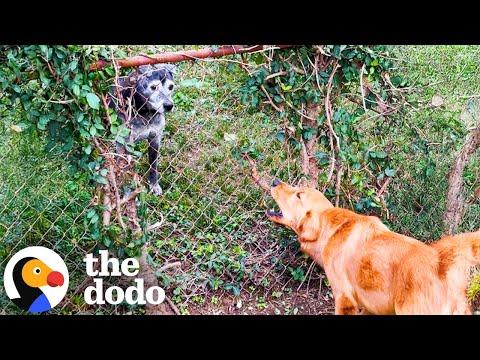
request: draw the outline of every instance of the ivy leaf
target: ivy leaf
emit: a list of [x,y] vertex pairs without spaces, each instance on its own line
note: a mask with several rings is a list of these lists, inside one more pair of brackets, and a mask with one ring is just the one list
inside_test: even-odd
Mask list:
[[37,127],[41,130],[46,130],[46,126],[50,120],[51,119],[47,116],[40,116],[39,121],[37,125]]
[[309,140],[315,136],[316,130],[312,128],[306,128],[305,130],[304,128],[303,135],[302,133],[304,139],[307,140]]
[[126,126],[122,125],[118,128],[118,136],[123,137],[127,137],[130,133],[130,131]]
[[80,94],[80,88],[78,84],[74,84],[72,87],[72,90],[75,96],[79,96]]
[[98,110],[99,108],[100,100],[98,96],[95,94],[93,93],[89,93],[86,95],[86,99],[89,105],[92,109]]
[[101,176],[97,176],[99,175],[95,176],[95,181],[99,183],[104,185],[108,185],[108,182],[106,178]]
[[95,136],[97,134],[97,130],[95,126],[91,125],[93,126],[91,126],[89,131],[90,135]]
[[378,158],[382,159],[386,157],[387,155],[384,151],[380,151],[376,153],[377,158]]
[[48,47],[45,45],[39,45],[40,49],[47,57],[48,60]]
[[79,61],[75,60],[71,62],[69,66],[70,70],[73,71],[77,68],[78,64],[78,62]]
[[395,169],[387,168],[385,171],[385,175],[389,177],[394,177],[396,173],[396,170]]
[[330,159],[328,154],[327,153],[318,151],[318,152],[315,153],[315,158],[318,160],[319,164],[323,166],[328,164],[330,163]]
[[281,142],[284,142],[286,137],[284,131],[279,131],[276,135],[276,139]]

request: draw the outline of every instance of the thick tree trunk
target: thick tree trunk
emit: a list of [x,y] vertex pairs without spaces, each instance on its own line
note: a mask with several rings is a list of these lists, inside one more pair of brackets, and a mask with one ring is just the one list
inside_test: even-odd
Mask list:
[[457,157],[449,174],[449,186],[447,194],[447,200],[446,211],[444,216],[445,230],[446,234],[454,234],[456,231],[460,223],[464,212],[465,200],[463,181],[463,174],[465,166],[469,163],[470,157],[480,146],[480,121],[476,128],[469,134],[462,149]]
[[[318,138],[317,134],[305,142],[302,138],[302,156],[301,160],[302,166],[302,171],[307,177],[306,185],[314,188],[318,188],[318,184],[319,170],[315,156],[315,153],[317,149]],[[309,103],[306,108],[306,116],[302,116],[302,123],[306,126],[314,129],[318,128],[316,119],[321,111],[321,105]]]

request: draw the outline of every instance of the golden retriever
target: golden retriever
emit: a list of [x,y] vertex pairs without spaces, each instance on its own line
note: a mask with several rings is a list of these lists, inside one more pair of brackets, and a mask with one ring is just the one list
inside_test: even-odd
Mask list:
[[335,314],[471,314],[471,309],[466,297],[466,292],[471,268],[480,262],[480,231],[453,236],[444,237],[435,243],[429,245],[412,238],[391,231],[376,217],[357,214],[349,210],[336,207],[319,191],[313,188],[293,187],[275,178],[271,188],[271,194],[281,211],[267,211],[267,215],[270,220],[288,227],[296,232],[302,251],[307,254],[324,269],[332,288],[335,302]]

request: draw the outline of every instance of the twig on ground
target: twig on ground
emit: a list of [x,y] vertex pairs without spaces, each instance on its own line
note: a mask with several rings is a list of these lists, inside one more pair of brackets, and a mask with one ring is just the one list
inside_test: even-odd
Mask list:
[[181,315],[181,314],[178,308],[177,307],[170,299],[167,295],[165,295],[165,299],[172,310],[173,310],[176,315]]
[[391,176],[390,178],[389,176],[385,181],[384,183],[377,193],[377,196],[382,196],[383,194],[386,190],[389,184],[392,180]]
[[313,266],[316,264],[314,263],[316,262],[312,261],[307,271],[307,273],[306,273],[304,278],[300,284],[297,288],[297,290],[298,292],[306,280],[309,274],[313,268]]
[[180,261],[176,261],[178,262],[175,262],[167,264],[164,265],[157,270],[158,272],[162,272],[168,269],[175,267],[181,267],[182,263]]

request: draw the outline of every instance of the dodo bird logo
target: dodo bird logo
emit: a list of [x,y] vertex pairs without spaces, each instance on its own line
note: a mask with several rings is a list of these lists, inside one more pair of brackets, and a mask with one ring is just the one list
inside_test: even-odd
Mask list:
[[60,303],[67,291],[69,281],[68,270],[64,262],[60,256],[48,248],[37,246],[22,249],[13,256],[8,262],[4,272],[4,284],[5,290],[8,296],[17,306],[31,313],[39,313],[48,311]]

